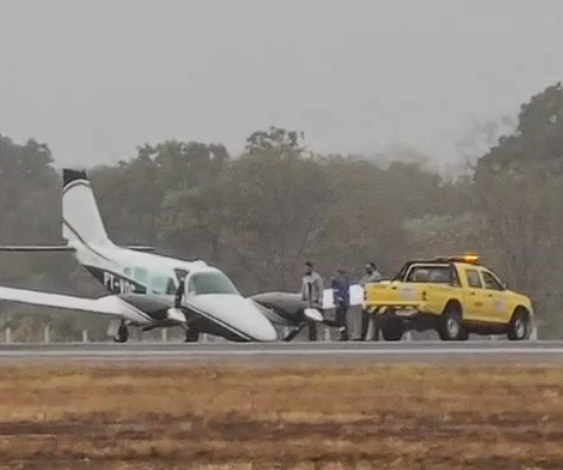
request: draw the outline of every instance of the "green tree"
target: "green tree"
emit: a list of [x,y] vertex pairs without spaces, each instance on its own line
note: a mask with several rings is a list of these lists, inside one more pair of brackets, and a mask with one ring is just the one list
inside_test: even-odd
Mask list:
[[563,330],[557,313],[563,306],[561,302],[560,287],[562,280],[563,213],[561,206],[563,195],[563,87],[558,83],[547,88],[521,107],[516,131],[512,134],[501,137],[496,145],[478,161],[474,178],[476,207],[483,218],[482,237],[488,242],[489,251],[511,286],[526,292],[534,298],[547,331]]

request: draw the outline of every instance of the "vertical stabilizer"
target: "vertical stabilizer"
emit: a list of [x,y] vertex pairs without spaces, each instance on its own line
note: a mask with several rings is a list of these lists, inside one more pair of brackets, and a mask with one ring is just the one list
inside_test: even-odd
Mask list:
[[62,200],[63,210],[63,238],[70,242],[78,242],[85,245],[104,246],[111,246],[113,245],[108,236],[99,211],[92,188],[85,170],[63,169],[63,196]]

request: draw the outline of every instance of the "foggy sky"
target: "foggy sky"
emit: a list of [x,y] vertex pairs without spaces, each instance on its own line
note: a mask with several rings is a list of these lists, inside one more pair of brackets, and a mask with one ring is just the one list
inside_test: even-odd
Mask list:
[[454,142],[469,130],[472,119],[482,120],[517,111],[520,104],[563,77],[563,0],[552,0],[158,0],[1,0],[0,132],[20,142],[31,136],[50,145],[58,164],[78,163],[88,165],[135,155],[135,146],[171,138],[223,143],[233,152],[240,150],[251,131],[275,125],[304,131],[309,147],[322,152],[380,151],[394,142],[411,145],[441,160],[455,158]]

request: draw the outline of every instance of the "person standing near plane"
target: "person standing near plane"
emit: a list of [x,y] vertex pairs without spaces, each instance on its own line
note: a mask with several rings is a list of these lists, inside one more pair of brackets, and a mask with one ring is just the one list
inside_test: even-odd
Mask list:
[[179,274],[178,277],[179,284],[175,294],[175,299],[174,306],[176,309],[180,309],[182,304],[182,302],[185,292],[185,282],[186,276],[183,274]]
[[335,319],[336,325],[340,334],[340,341],[348,341],[348,332],[347,315],[350,304],[350,283],[344,270],[340,268],[337,271],[337,276],[332,279],[331,286],[333,290],[333,299],[335,307]]
[[[373,327],[372,340],[378,340],[379,332],[378,323],[371,317],[375,314],[362,310],[361,317],[361,329],[360,340],[365,341],[368,333],[370,321],[372,321]],[[379,282],[382,280],[382,276],[378,270],[376,264],[373,262],[368,262],[365,267],[365,275],[360,279],[359,284],[365,289],[366,284]]]
[[[324,289],[322,277],[314,270],[313,265],[309,260],[305,264],[305,274],[302,279],[301,299],[308,303],[308,307],[318,309],[324,317],[323,300],[323,293]],[[314,322],[309,322],[309,341],[317,341],[317,324]]]

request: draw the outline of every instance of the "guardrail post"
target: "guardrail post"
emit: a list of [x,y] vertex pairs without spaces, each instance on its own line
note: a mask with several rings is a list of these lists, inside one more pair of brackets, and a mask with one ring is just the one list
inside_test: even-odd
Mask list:
[[202,336],[202,341],[203,343],[207,343],[209,342],[209,338],[207,333],[203,333]]
[[407,331],[404,338],[408,342],[412,342],[413,340],[413,336],[411,331]]
[[88,342],[88,334],[87,330],[82,330],[82,342],[84,343]]
[[324,337],[324,341],[331,341],[330,329],[325,326],[323,330],[324,330],[323,333]]
[[530,341],[538,342],[538,332],[537,325],[534,324],[532,328],[532,331],[530,335]]
[[166,328],[162,328],[161,331],[161,338],[162,342],[167,342],[167,334],[168,332]]
[[5,339],[6,343],[11,343],[11,328],[9,327],[7,327],[5,331]]
[[48,323],[44,328],[44,342],[46,343],[50,343],[50,327]]

